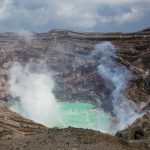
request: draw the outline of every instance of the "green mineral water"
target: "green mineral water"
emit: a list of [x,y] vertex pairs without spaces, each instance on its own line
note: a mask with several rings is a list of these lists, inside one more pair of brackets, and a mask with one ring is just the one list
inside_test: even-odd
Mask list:
[[[18,104],[20,103],[11,106],[10,109],[22,115],[27,118],[31,119],[42,124],[52,128],[53,127],[63,128],[71,126],[72,127],[81,128],[98,130],[102,132],[108,133],[110,130],[111,125],[111,121],[110,116],[102,111],[94,109],[94,105],[90,104],[91,103],[73,102],[57,102],[59,111],[59,115],[54,114],[52,115],[50,114],[48,115],[53,117],[47,117],[47,118],[44,122],[34,118],[30,118],[32,117],[27,113],[25,109],[22,108],[22,105]],[[43,113],[45,112],[41,112],[39,113]],[[54,107],[56,107],[55,105]]]
[[108,129],[109,131],[111,125],[110,116],[102,111],[97,111],[99,110],[94,109],[94,105],[90,104],[90,103],[72,102],[59,102],[59,106],[62,113],[61,118],[57,123],[57,120],[55,126],[62,128],[70,126],[78,128],[86,128],[90,129],[99,130],[103,132],[108,132]]

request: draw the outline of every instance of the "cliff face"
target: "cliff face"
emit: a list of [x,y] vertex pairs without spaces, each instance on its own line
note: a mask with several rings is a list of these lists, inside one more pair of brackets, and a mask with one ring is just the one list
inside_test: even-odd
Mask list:
[[137,103],[148,101],[148,96],[150,93],[149,85],[150,85],[149,73],[150,63],[149,64],[150,56],[150,28],[142,31],[134,33],[108,33],[104,34],[100,33],[81,33],[69,31],[57,30],[53,30],[47,33],[33,33],[27,34],[5,33],[0,33],[0,66],[1,72],[0,79],[0,92],[1,100],[7,100],[7,97],[5,93],[5,84],[7,80],[7,71],[11,64],[14,60],[18,60],[24,62],[42,60],[48,64],[48,68],[54,71],[54,77],[56,80],[56,87],[54,91],[56,96],[60,100],[68,100],[72,101],[76,100],[91,101],[96,103],[97,99],[102,99],[102,95],[106,96],[109,91],[109,89],[107,85],[101,78],[98,74],[97,71],[98,60],[88,59],[91,52],[95,47],[97,43],[104,41],[111,41],[119,50],[117,54],[117,61],[121,63],[131,70],[135,76],[132,82],[130,82],[129,86],[125,92],[126,97],[133,100]]

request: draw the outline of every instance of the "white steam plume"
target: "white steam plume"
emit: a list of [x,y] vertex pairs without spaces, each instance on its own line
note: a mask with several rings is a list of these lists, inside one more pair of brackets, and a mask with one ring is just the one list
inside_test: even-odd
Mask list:
[[27,44],[31,44],[34,36],[32,32],[24,31],[26,30],[22,30],[16,34],[21,37],[19,37],[19,39],[23,39]]
[[[54,83],[52,77],[52,73],[48,71],[43,63],[35,64],[33,62],[26,65],[22,65],[16,61],[10,69],[9,75],[8,86],[8,92],[12,97],[12,99],[17,99],[10,104],[10,108],[15,111],[24,116],[33,120],[49,127],[54,127],[59,126],[66,127],[69,125],[64,121],[68,114],[75,113],[73,112],[64,112],[60,109],[59,104],[56,100],[53,94]],[[105,132],[113,134],[119,130],[123,129],[133,122],[142,115],[137,112],[137,105],[130,101],[124,97],[123,93],[126,87],[126,83],[131,79],[132,75],[124,66],[116,62],[115,58],[117,50],[110,42],[104,42],[98,45],[92,53],[92,58],[98,57],[99,61],[98,70],[99,75],[103,78],[104,81],[108,82],[112,85],[112,89],[111,89],[107,100],[108,104],[112,105],[112,113],[109,117],[109,112],[106,113],[102,111],[99,112],[104,116],[103,118],[111,118],[111,115],[116,117],[118,121],[113,127],[106,127],[105,123],[100,123],[106,119],[99,120],[99,126],[95,129]],[[81,126],[76,123],[71,126],[79,127]],[[85,126],[85,128],[89,125]],[[110,120],[113,123],[111,119]]]
[[53,125],[60,115],[60,114],[57,103],[52,91],[54,87],[54,82],[53,82],[51,74],[45,69],[46,67],[43,68],[44,64],[35,65],[29,64],[25,66],[23,66],[19,63],[15,62],[12,66],[9,73],[8,90],[8,92],[12,97],[14,100],[17,96],[18,97],[18,101],[12,103],[10,106],[11,109],[18,112],[18,113],[22,114],[26,117],[50,127]]
[[112,129],[114,133],[115,131],[121,130],[128,126],[130,124],[134,122],[140,115],[137,111],[138,109],[136,105],[131,101],[130,101],[126,98],[125,98],[123,93],[126,87],[127,82],[131,79],[132,75],[127,69],[126,67],[116,62],[115,59],[116,54],[117,50],[114,46],[114,45],[109,42],[102,42],[102,43],[97,45],[96,49],[91,53],[92,57],[99,57],[98,73],[103,79],[104,80],[110,83],[112,86],[113,87],[110,92],[110,96],[108,102],[109,103],[113,104],[113,115],[117,117],[118,122],[114,129]]

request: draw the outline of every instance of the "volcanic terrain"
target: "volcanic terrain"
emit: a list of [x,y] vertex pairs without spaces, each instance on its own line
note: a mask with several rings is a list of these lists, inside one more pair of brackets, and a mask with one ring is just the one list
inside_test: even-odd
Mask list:
[[[149,112],[150,108],[150,27],[144,30],[132,33],[83,33],[66,30],[52,30],[46,33],[0,33],[0,149],[4,150],[13,149],[59,149],[70,149],[74,150],[83,149],[119,150],[123,149],[132,150],[146,150],[150,149],[150,116]],[[127,87],[124,89],[123,94],[127,99],[131,100],[137,105],[139,113],[145,114],[141,117],[123,131],[118,131],[115,136],[106,134],[93,130],[69,127],[64,129],[53,128],[49,128],[34,122],[8,109],[8,103],[13,100],[15,101],[7,91],[7,83],[9,79],[9,70],[14,62],[19,62],[24,65],[30,62],[36,63],[40,60],[44,61],[48,67],[47,69],[53,71],[53,77],[56,83],[53,91],[56,98],[62,101],[68,101],[72,102],[77,101],[86,102],[94,104],[96,110],[99,106],[99,99],[105,112],[113,113],[112,112],[111,102],[108,101],[110,91],[114,88],[110,83],[105,81],[101,75],[96,71],[99,64],[99,58],[94,57],[94,59],[88,56],[95,50],[97,44],[108,41],[111,42],[117,50],[115,60],[118,64],[122,65],[132,73],[132,77],[127,82]]]

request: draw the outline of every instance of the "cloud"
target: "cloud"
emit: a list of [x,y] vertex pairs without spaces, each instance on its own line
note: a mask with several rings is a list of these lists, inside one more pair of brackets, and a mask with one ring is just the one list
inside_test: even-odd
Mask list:
[[118,22],[120,24],[128,23],[132,22],[136,22],[140,20],[144,15],[144,12],[142,10],[134,8],[132,8],[131,11],[127,12],[126,12],[115,17],[114,20]]
[[[24,30],[36,31],[54,28],[63,28],[79,30],[84,30],[88,31],[97,30],[96,27],[101,26],[109,25],[110,26],[117,24],[122,25],[140,21],[150,12],[149,8],[150,6],[150,0],[110,0],[79,0],[73,1],[75,0],[20,0],[0,0],[1,5],[0,8],[0,31],[9,30],[15,31]],[[107,15],[107,12],[111,10],[112,14]],[[104,15],[98,11],[103,9]]]
[[0,9],[0,20],[4,20],[9,18],[10,16],[11,18],[11,14],[9,12],[9,8],[11,8],[12,2],[11,0],[6,0],[2,1]]

